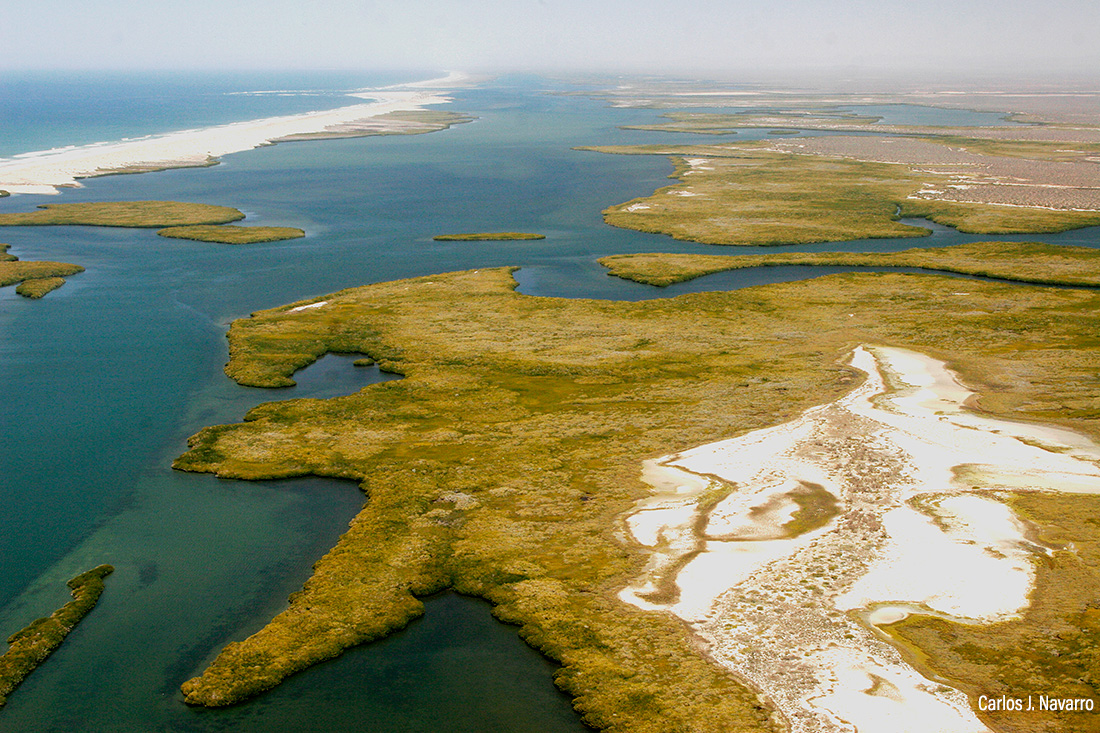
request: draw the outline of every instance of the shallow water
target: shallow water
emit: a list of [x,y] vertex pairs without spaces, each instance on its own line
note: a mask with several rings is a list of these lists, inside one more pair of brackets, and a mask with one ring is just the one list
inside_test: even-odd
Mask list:
[[350,90],[439,77],[439,72],[408,73],[314,72],[161,72],[139,73],[127,72],[5,71],[0,87],[0,158],[66,146],[87,144],[317,110],[330,109],[362,101],[345,95]]
[[[14,693],[0,716],[0,730],[238,730],[349,729],[369,723],[370,730],[578,730],[581,726],[568,701],[551,686],[552,666],[522,643],[511,628],[495,623],[482,602],[445,595],[428,601],[428,615],[401,634],[301,674],[271,693],[229,711],[195,711],[181,704],[177,690],[223,643],[256,630],[281,607],[358,509],[363,498],[352,484],[318,479],[249,483],[170,471],[188,436],[206,425],[237,421],[255,404],[273,399],[344,394],[385,376],[330,355],[300,374],[299,387],[285,390],[242,389],[223,376],[227,323],[252,312],[362,284],[459,269],[518,264],[521,292],[538,295],[635,299],[676,294],[606,276],[596,257],[631,252],[887,251],[981,240],[938,226],[931,237],[775,248],[722,249],[604,226],[600,210],[666,185],[671,167],[665,158],[604,155],[571,150],[572,146],[640,141],[618,125],[657,120],[655,110],[614,110],[584,98],[544,95],[541,80],[502,79],[491,88],[456,92],[453,109],[478,114],[478,121],[431,135],[285,144],[234,155],[215,168],[93,179],[56,197],[14,197],[0,201],[0,211],[27,210],[40,203],[161,198],[237,206],[255,223],[303,227],[307,238],[244,248],[164,239],[149,231],[77,227],[3,229],[0,236],[20,258],[77,262],[88,269],[45,299],[31,302],[0,289],[0,412],[6,443],[0,454],[0,631],[10,632],[67,601],[64,580],[102,561],[116,565],[103,600],[55,656]],[[540,231],[548,238],[537,242],[434,243],[433,234],[487,230]],[[719,283],[706,278],[684,286],[725,289],[749,284],[753,271],[737,271]],[[1046,241],[1098,246],[1100,229],[1040,237]],[[479,672],[458,670],[460,658]]]

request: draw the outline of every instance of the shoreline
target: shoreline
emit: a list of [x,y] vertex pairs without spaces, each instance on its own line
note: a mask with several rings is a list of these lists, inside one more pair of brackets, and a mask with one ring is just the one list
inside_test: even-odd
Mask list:
[[[369,101],[329,110],[265,118],[204,128],[186,130],[115,142],[105,142],[26,153],[0,160],[0,189],[13,194],[57,194],[61,188],[80,187],[80,179],[129,172],[139,172],[211,165],[222,156],[275,143],[278,139],[303,134],[321,136],[332,127],[345,130],[349,125],[395,112],[421,111],[425,106],[448,103],[452,100],[434,87],[459,84],[464,77],[453,72],[439,79],[376,90],[361,90],[348,95]],[[377,132],[377,120],[371,130]]]

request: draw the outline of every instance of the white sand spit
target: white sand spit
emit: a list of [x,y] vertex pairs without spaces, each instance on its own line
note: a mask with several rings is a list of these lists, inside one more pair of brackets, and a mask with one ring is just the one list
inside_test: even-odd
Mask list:
[[[916,609],[984,623],[1010,618],[1024,610],[1034,581],[1034,556],[1048,551],[1027,541],[1023,524],[999,498],[1004,488],[1100,492],[1100,446],[1065,429],[993,419],[968,411],[963,405],[972,395],[940,361],[896,348],[860,348],[853,354],[852,365],[868,374],[865,383],[838,401],[808,410],[795,421],[647,462],[642,475],[655,491],[624,520],[632,541],[652,551],[643,577],[620,593],[622,599],[645,609],[670,611],[686,620],[707,643],[713,657],[760,688],[779,708],[795,733],[934,731],[968,733],[986,730],[961,692],[921,677],[873,627],[899,621]],[[825,492],[837,499],[835,517],[798,535],[799,501]]]
[[[450,102],[449,98],[425,89],[412,90],[382,90],[358,92],[352,96],[374,100],[330,110],[267,118],[200,129],[182,131],[117,142],[101,143],[18,155],[11,158],[0,158],[0,189],[11,193],[56,194],[58,188],[78,186],[78,179],[137,169],[154,169],[201,166],[220,156],[252,149],[291,135],[326,132],[393,112],[419,110],[425,106]],[[452,77],[416,85],[424,87],[439,85]]]

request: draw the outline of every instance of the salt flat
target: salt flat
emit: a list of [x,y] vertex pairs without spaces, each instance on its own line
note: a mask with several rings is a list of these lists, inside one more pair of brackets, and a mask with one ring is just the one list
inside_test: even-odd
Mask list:
[[[917,674],[877,628],[917,611],[977,622],[1005,620],[1025,609],[1034,580],[1034,556],[1048,552],[1027,539],[1025,526],[1000,499],[1003,489],[1100,492],[1100,446],[1061,428],[1005,421],[973,413],[964,406],[972,394],[942,362],[908,350],[862,346],[853,353],[852,366],[868,374],[864,384],[836,402],[813,408],[792,422],[647,462],[642,477],[656,489],[625,521],[631,540],[653,550],[646,574],[620,596],[641,608],[669,610],[687,621],[706,642],[713,657],[755,685],[777,704],[795,731],[985,731],[963,693]],[[839,500],[839,507],[826,524],[799,534],[789,531],[800,510],[795,498],[799,486],[821,487]]]

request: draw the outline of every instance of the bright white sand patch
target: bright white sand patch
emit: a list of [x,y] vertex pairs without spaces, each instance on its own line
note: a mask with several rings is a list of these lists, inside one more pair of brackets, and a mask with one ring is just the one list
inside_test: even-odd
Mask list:
[[305,310],[309,309],[318,308],[327,305],[329,301],[323,301],[315,303],[299,306],[291,309],[287,312],[296,312]]
[[[210,159],[255,148],[290,135],[325,132],[392,112],[418,110],[425,106],[450,102],[449,98],[424,89],[397,91],[366,91],[351,95],[376,101],[324,111],[268,118],[201,129],[183,131],[118,142],[100,143],[20,155],[0,161],[0,189],[13,193],[56,194],[58,187],[78,186],[78,179],[139,167],[153,169],[203,165]],[[417,86],[428,87],[434,83],[424,82]]]
[[[963,693],[922,678],[870,626],[894,623],[914,611],[930,611],[981,622],[1011,618],[1025,608],[1034,579],[1034,556],[1047,551],[1027,541],[1022,523],[998,497],[1000,487],[1100,492],[1100,446],[1065,429],[993,419],[968,411],[963,405],[972,395],[942,363],[917,353],[894,348],[858,348],[851,364],[868,374],[864,384],[834,403],[814,408],[788,423],[647,462],[642,477],[656,489],[625,521],[634,541],[652,550],[644,576],[619,597],[643,608],[670,611],[685,619],[707,641],[713,656],[762,690],[779,707],[795,732],[984,731]],[[792,538],[784,527],[800,515],[795,497],[799,487],[828,491],[839,500],[838,514],[824,526]]]
[[684,161],[695,170],[714,170],[713,166],[708,168],[707,164],[711,162],[709,159],[701,158],[689,158]]
[[[862,653],[857,647],[829,649],[815,654],[809,661],[816,666],[830,670],[831,676],[820,691],[820,696],[810,699],[815,706],[828,711],[842,711],[846,717],[835,717],[832,722],[835,730],[874,731],[889,731],[896,733],[985,733],[988,729],[973,716],[965,695],[957,691],[946,691],[909,668],[881,664],[873,656]],[[914,715],[914,708],[920,711],[921,715]]]
[[834,605],[842,610],[863,608],[884,600],[905,600],[922,604],[931,610],[950,615],[987,621],[1011,617],[1026,607],[1034,576],[1029,545],[1024,539],[1024,528],[1005,504],[972,494],[945,498],[939,502],[936,513],[946,528],[937,527],[932,518],[905,506],[887,512],[882,519],[890,539],[883,558],[847,592],[833,599]]
[[626,207],[625,211],[632,212],[643,210],[647,210],[651,208],[650,206],[645,204],[637,203]]

